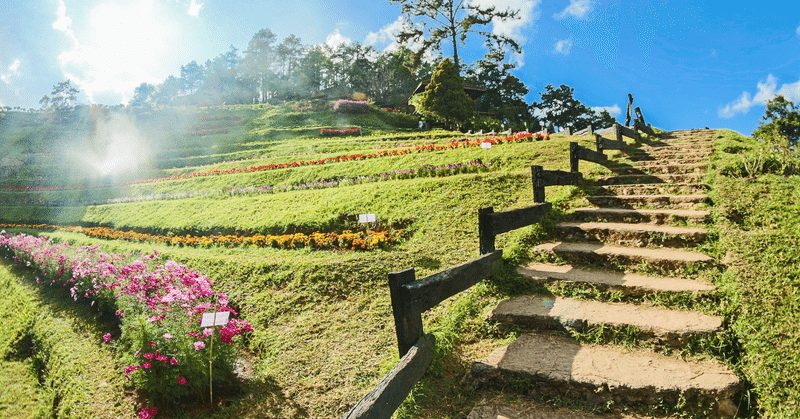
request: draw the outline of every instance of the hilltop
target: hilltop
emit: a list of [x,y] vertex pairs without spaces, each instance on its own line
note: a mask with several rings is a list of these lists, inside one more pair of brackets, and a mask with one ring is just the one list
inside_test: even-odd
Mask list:
[[[415,117],[391,110],[375,108],[364,114],[341,115],[324,104],[309,102],[280,104],[205,108],[115,109],[82,108],[67,124],[40,113],[9,113],[3,120],[0,177],[0,220],[8,231],[41,234],[73,244],[96,245],[115,253],[155,251],[208,275],[255,330],[246,342],[242,387],[222,397],[224,402],[204,417],[342,417],[398,359],[386,274],[414,266],[418,278],[478,257],[477,208],[489,206],[504,210],[532,204],[530,165],[569,171],[569,141],[593,148],[593,136],[468,135],[436,129],[419,131]],[[748,163],[739,157],[757,149],[757,142],[728,131],[708,131],[714,150],[698,176],[709,186],[711,199],[702,206],[714,215],[701,224],[710,231],[701,250],[737,269],[687,272],[719,287],[710,302],[691,294],[662,293],[637,303],[694,309],[723,317],[724,333],[673,355],[712,358],[729,366],[749,383],[736,400],[741,413],[791,417],[792,408],[778,400],[799,400],[793,385],[780,386],[774,378],[788,373],[791,338],[780,338],[788,329],[767,330],[766,323],[791,324],[794,310],[763,311],[760,298],[779,298],[758,275],[759,262],[747,254],[757,245],[744,230],[769,227],[770,232],[792,223],[791,217],[772,217],[768,225],[755,219],[775,212],[766,201],[754,208],[754,196],[779,187],[774,204],[800,189],[793,176],[788,183],[766,175],[753,182],[740,179]],[[619,296],[561,285],[533,286],[516,273],[515,265],[537,258],[535,247],[554,237],[553,225],[598,194],[598,179],[615,175],[614,166],[631,163],[626,153],[611,151],[609,165],[583,164],[584,184],[548,187],[547,198],[557,210],[541,224],[497,237],[509,269],[440,305],[425,316],[425,329],[437,336],[437,351],[432,369],[398,412],[400,417],[464,417],[482,397],[520,401],[538,397],[552,406],[574,406],[574,400],[529,395],[535,384],[523,380],[477,393],[459,385],[471,363],[514,339],[522,330],[484,320],[485,313],[503,299],[531,289],[557,296],[613,300]],[[120,411],[132,417],[137,403],[124,393],[125,384],[110,372],[101,397],[79,389],[95,387],[78,373],[30,364],[36,374],[25,377],[26,359],[57,359],[72,350],[83,358],[114,364],[113,354],[98,343],[108,328],[106,317],[70,325],[94,310],[86,308],[48,311],[55,329],[8,329],[15,347],[7,351],[1,374],[18,397],[32,399],[40,412],[69,416],[62,406],[80,406],[97,411]],[[15,300],[54,307],[69,295],[34,291],[36,274],[5,265],[3,277]],[[637,340],[595,331],[572,337],[632,346],[648,345]],[[279,237],[337,233],[337,245],[327,247]],[[13,310],[5,299],[0,308],[20,324],[34,324],[34,310]],[[625,404],[599,407],[580,403],[578,410],[617,413],[639,409]],[[80,340],[37,346],[45,335],[73,336],[80,329]],[[664,401],[647,412],[658,415],[686,413]],[[193,416],[204,409],[187,402],[175,415]],[[359,214],[375,214],[376,222],[368,226],[358,222]],[[759,248],[764,257],[787,249]],[[779,338],[778,349],[764,348],[762,344]],[[343,237],[364,231],[363,242]],[[261,244],[244,240],[260,235],[266,237]],[[633,142],[630,146],[640,151],[646,144]],[[798,287],[787,279],[786,290]]]

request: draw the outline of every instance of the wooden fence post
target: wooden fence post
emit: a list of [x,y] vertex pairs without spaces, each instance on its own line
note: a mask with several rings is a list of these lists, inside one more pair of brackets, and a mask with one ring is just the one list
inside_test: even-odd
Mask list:
[[595,136],[596,150],[601,153],[603,153],[603,145],[602,136],[598,134],[594,134]]
[[535,203],[545,203],[545,187],[541,178],[541,174],[543,170],[543,166],[537,165],[532,165],[531,169],[533,188],[533,195]]
[[402,358],[423,334],[423,330],[421,314],[414,306],[411,301],[405,301],[402,294],[402,285],[415,281],[415,272],[413,267],[402,271],[388,274],[388,279],[393,313],[398,341],[399,356]]
[[578,167],[578,162],[579,162],[577,150],[578,146],[578,142],[570,142],[570,172],[579,172]]
[[495,237],[492,226],[491,217],[493,213],[493,207],[485,207],[479,209],[478,216],[479,214],[479,246],[481,255],[494,252],[495,250]]

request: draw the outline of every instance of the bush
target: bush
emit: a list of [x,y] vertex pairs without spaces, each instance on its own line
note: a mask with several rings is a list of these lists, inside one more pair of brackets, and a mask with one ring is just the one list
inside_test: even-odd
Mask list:
[[371,109],[371,105],[366,101],[355,101],[351,100],[341,99],[336,102],[333,108],[334,112],[347,113],[366,113]]

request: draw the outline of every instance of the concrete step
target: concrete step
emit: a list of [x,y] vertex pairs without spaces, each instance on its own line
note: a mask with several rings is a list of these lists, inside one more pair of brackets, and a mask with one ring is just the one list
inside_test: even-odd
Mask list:
[[625,165],[607,166],[609,170],[619,175],[632,174],[672,174],[701,173],[705,172],[708,167],[708,163],[690,163],[686,164],[682,163],[676,163],[662,162],[662,164],[655,165],[641,166]]
[[720,331],[722,327],[722,318],[706,315],[701,313],[624,303],[612,303],[597,301],[533,295],[526,295],[501,301],[498,306],[487,313],[487,319],[496,322],[520,325],[539,330],[571,330],[580,331],[601,325],[615,329],[632,326],[638,330],[640,339],[651,341],[659,345],[671,347],[683,347],[690,338],[698,336],[707,336]]
[[711,188],[706,183],[659,183],[655,184],[642,184],[620,185],[610,185],[591,187],[587,188],[589,193],[599,195],[646,195],[650,194],[654,195],[663,194],[699,194],[707,191]]
[[693,157],[684,157],[673,159],[664,159],[642,160],[636,161],[631,164],[631,166],[636,167],[645,167],[666,165],[673,164],[692,164],[707,163],[708,159],[707,156],[699,157]]
[[554,230],[563,241],[595,241],[633,247],[643,247],[651,245],[675,247],[698,244],[706,238],[707,230],[703,228],[672,227],[663,225],[632,223],[586,222],[563,222],[555,225]]
[[651,183],[655,184],[672,183],[699,183],[706,174],[700,173],[687,173],[685,174],[635,174],[619,175],[600,177],[596,180],[596,184],[601,185],[617,185],[634,184]]
[[708,199],[707,195],[633,195],[621,196],[605,195],[603,196],[590,196],[585,198],[592,204],[602,207],[622,207],[645,206],[652,206],[658,208],[674,207],[687,208],[694,207],[703,203]]
[[698,152],[694,151],[676,151],[671,151],[655,152],[633,151],[627,154],[629,159],[635,162],[644,161],[672,161],[679,162],[685,159],[698,159],[707,160],[712,153],[708,151],[702,151]]
[[710,211],[700,210],[664,209],[629,209],[607,208],[578,208],[573,211],[570,217],[576,220],[592,221],[593,220],[601,220],[639,223],[644,222],[659,224],[667,223],[671,220],[678,221],[685,221],[702,222],[710,215]]
[[681,398],[685,399],[687,408],[704,407],[715,410],[718,416],[733,417],[737,409],[732,399],[742,387],[742,381],[728,368],[717,361],[691,362],[658,354],[648,350],[630,350],[614,346],[599,346],[579,343],[571,339],[547,333],[529,333],[520,336],[508,346],[497,349],[485,358],[473,363],[468,375],[464,380],[465,384],[477,386],[487,383],[507,383],[515,378],[526,378],[533,383],[532,388],[541,393],[583,400],[598,405],[623,402],[632,405],[652,406],[661,402],[674,406]]
[[700,268],[713,266],[715,262],[712,258],[704,254],[691,251],[666,248],[659,248],[655,249],[634,247],[616,246],[599,243],[581,242],[556,242],[540,244],[534,248],[534,252],[544,255],[557,256],[566,260],[571,263],[577,263],[600,264],[608,266],[621,265],[630,266],[645,263],[661,270],[671,271],[680,268],[691,267]]
[[606,291],[618,291],[626,295],[636,297],[655,292],[682,292],[703,293],[715,290],[714,286],[695,280],[670,277],[658,277],[627,273],[579,269],[570,265],[554,265],[538,263],[532,263],[518,268],[518,272],[522,275],[529,278],[533,281],[541,283],[550,282],[560,282],[578,286],[587,286]]
[[466,419],[638,419],[653,418],[649,415],[645,416],[627,412],[621,413],[607,413],[601,414],[571,409],[564,407],[556,407],[540,402],[528,399],[516,398],[512,401],[505,397],[494,399],[483,399],[475,405],[468,415]]

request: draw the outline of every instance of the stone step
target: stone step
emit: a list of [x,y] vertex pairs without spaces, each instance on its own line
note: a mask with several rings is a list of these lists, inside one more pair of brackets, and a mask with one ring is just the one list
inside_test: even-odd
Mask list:
[[630,266],[645,263],[664,270],[672,270],[684,267],[693,267],[700,268],[714,265],[714,260],[710,257],[699,252],[667,248],[659,248],[655,249],[634,247],[616,246],[599,243],[581,242],[556,242],[540,244],[534,248],[534,252],[546,255],[558,256],[572,263],[583,263],[600,264],[612,266],[619,264]]
[[707,230],[703,228],[691,228],[649,224],[618,223],[600,222],[563,222],[555,225],[554,229],[563,241],[595,241],[633,247],[643,247],[651,245],[677,247],[698,244],[706,238]]
[[560,282],[578,286],[590,286],[606,291],[619,291],[625,295],[637,297],[656,292],[682,292],[703,293],[715,290],[714,286],[695,280],[670,277],[658,277],[627,273],[579,269],[569,265],[554,265],[538,263],[532,263],[518,268],[518,272],[522,275],[529,278],[533,281],[541,283],[548,282]]
[[600,177],[596,180],[596,184],[603,186],[608,185],[645,184],[644,183],[660,184],[669,183],[699,183],[706,174],[700,173],[687,173],[685,174],[637,174],[619,175]]
[[573,219],[588,221],[591,220],[606,220],[611,221],[634,222],[638,223],[645,222],[660,224],[665,223],[671,220],[680,221],[687,221],[702,222],[710,215],[710,211],[700,210],[664,209],[629,209],[607,208],[576,208],[570,216]]
[[720,331],[722,327],[722,318],[701,313],[625,303],[611,303],[598,301],[533,295],[527,295],[504,300],[487,313],[487,319],[496,322],[520,325],[539,330],[569,330],[582,331],[592,327],[603,325],[614,329],[632,326],[638,330],[640,339],[652,341],[659,345],[674,347],[681,347],[692,337],[707,336]]
[[661,159],[641,160],[635,161],[630,165],[636,167],[645,167],[666,165],[675,164],[694,164],[707,163],[708,159],[705,155],[702,157],[685,157],[674,159]]
[[737,410],[732,398],[742,387],[742,382],[729,368],[716,361],[691,362],[658,354],[648,350],[631,350],[614,346],[603,346],[582,344],[568,338],[546,333],[528,333],[520,336],[508,346],[494,350],[489,356],[473,363],[464,383],[475,386],[491,383],[507,383],[515,378],[526,378],[533,383],[532,388],[541,393],[580,399],[598,405],[623,402],[632,405],[652,406],[661,402],[675,406],[682,397],[687,408],[703,407],[715,410],[718,416],[732,417]]
[[680,151],[649,152],[638,151],[634,151],[627,154],[629,159],[634,162],[647,161],[673,161],[678,162],[684,159],[698,159],[707,160],[712,152],[704,151],[699,152],[693,151],[686,152]]
[[618,196],[607,195],[603,196],[590,196],[585,198],[592,204],[603,207],[621,207],[644,206],[651,206],[659,208],[672,207],[693,207],[702,204],[708,199],[707,195],[636,195]]
[[606,413],[602,414],[579,410],[575,410],[564,407],[557,407],[533,400],[518,398],[512,400],[503,397],[494,400],[483,399],[475,405],[465,419],[638,419],[653,418],[649,415],[643,416],[630,413]]
[[670,174],[703,173],[708,167],[708,163],[683,163],[661,162],[663,164],[642,166],[621,165],[611,166],[607,166],[611,171],[619,175],[630,174]]
[[670,144],[649,146],[643,146],[637,150],[645,153],[662,152],[660,153],[669,152],[683,152],[706,153],[713,153],[713,146],[702,143],[688,143],[684,144],[680,144],[674,145]]
[[697,194],[706,191],[710,189],[709,185],[702,183],[657,183],[654,184],[609,185],[592,187],[587,188],[590,194],[605,195],[626,195],[669,194]]

